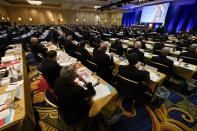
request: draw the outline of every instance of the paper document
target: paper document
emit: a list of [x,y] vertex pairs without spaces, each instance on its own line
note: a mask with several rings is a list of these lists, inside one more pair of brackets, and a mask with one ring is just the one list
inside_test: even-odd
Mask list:
[[96,92],[95,96],[93,96],[93,100],[96,100],[107,96],[111,94],[111,93],[108,87],[107,87],[102,84],[100,84],[94,87],[94,88]]
[[117,57],[113,57],[114,62],[118,61],[119,59]]
[[150,79],[155,82],[160,78],[156,75],[156,74],[151,71],[150,72]]
[[128,60],[125,60],[121,62],[120,65],[127,65],[128,64]]
[[4,109],[6,110],[0,111],[0,120],[10,115],[10,113],[9,109]]
[[5,93],[7,94],[0,95],[0,105],[6,104],[4,103],[9,97],[9,93]]

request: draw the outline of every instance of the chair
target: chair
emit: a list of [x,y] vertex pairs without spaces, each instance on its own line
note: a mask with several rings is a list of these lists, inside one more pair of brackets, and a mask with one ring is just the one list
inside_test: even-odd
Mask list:
[[97,64],[89,60],[86,60],[86,66],[93,72],[97,72]]
[[109,50],[110,54],[112,52],[116,54],[118,54],[118,50],[113,48],[110,48]]
[[75,54],[76,58],[84,64],[85,62],[84,58],[83,58],[82,54],[76,51],[75,50]]
[[168,66],[163,64],[151,61],[150,61],[148,65],[152,66],[158,69],[158,71],[167,75],[167,78],[165,79],[169,80],[170,76],[171,76],[172,72]]
[[141,87],[140,88],[140,83],[126,78],[118,74],[117,73],[116,78],[118,82],[117,87],[117,91],[118,91],[120,96],[125,97],[131,99],[135,99],[137,98],[137,94],[136,94]]
[[56,98],[52,95],[49,89],[45,90],[44,94],[44,98],[45,100],[48,104],[56,109],[58,109],[57,102]]
[[162,51],[153,49],[153,54],[158,55],[160,55],[160,52]]
[[196,65],[197,63],[197,59],[189,57],[183,56],[181,56],[179,57],[183,59],[183,63],[184,62]]

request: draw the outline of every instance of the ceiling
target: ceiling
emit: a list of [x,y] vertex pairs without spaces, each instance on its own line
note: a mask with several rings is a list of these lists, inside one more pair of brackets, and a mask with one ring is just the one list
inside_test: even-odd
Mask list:
[[[39,0],[41,1],[42,1],[42,4],[36,7],[46,7],[53,8],[70,9],[74,9],[72,10],[79,9],[91,9],[95,10],[98,7],[102,5],[107,4],[113,1],[117,1],[115,0]],[[11,6],[24,6],[28,7],[37,6],[35,5],[31,5],[25,0],[0,0],[0,4],[2,5]],[[37,1],[39,1],[37,0],[35,0]]]
[[[27,0],[0,0],[0,5],[11,6],[35,7],[50,8],[66,9],[71,10],[97,10],[95,9],[101,6],[113,3],[120,1],[121,0],[34,0],[37,1],[42,1],[42,4],[38,6],[36,5],[29,5],[31,4],[27,3]],[[127,4],[120,7],[118,7],[118,8],[123,9],[127,9],[125,10],[131,9],[137,7],[155,3],[170,1],[188,1],[186,2],[192,1],[196,1],[194,0],[132,0],[129,2],[127,2]],[[129,0],[125,0],[123,1],[127,1]],[[113,8],[109,8],[107,9],[111,9]],[[117,8],[117,7],[113,7],[116,8]]]

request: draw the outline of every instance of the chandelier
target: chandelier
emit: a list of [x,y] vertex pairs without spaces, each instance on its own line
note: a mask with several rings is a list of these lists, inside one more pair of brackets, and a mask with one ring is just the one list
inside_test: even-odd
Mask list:
[[31,0],[27,0],[28,3],[32,5],[41,5],[42,3],[42,1]]

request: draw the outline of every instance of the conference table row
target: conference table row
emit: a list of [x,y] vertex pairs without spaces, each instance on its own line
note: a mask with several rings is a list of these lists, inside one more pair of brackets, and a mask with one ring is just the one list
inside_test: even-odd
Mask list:
[[[197,65],[189,64],[190,63],[181,62],[181,61],[179,62],[177,58],[181,52],[179,51],[175,51],[172,49],[170,53],[171,53],[171,55],[167,57],[170,59],[173,61],[174,61],[174,73],[179,76],[187,80],[191,79],[193,76],[197,71]],[[157,55],[150,53],[146,52],[145,50],[141,49],[142,52],[144,52],[145,62],[148,63],[150,62],[153,56],[157,56]],[[122,40],[123,48],[127,48],[129,47],[124,45],[126,45],[133,46],[134,44],[134,40]],[[148,50],[152,50],[153,48],[153,46],[149,44],[146,44],[146,48],[147,46]],[[110,42],[109,46],[111,46],[111,44],[114,44]],[[172,45],[174,44],[170,44],[168,45]],[[91,49],[88,50],[91,51]]]
[[35,125],[34,113],[33,112],[31,94],[30,86],[27,72],[26,67],[26,63],[23,49],[22,48],[21,44],[11,46],[14,48],[6,51],[5,57],[2,57],[2,62],[4,63],[0,65],[0,71],[1,73],[6,71],[7,69],[8,73],[8,76],[4,77],[0,80],[1,85],[0,88],[0,102],[1,100],[0,109],[0,130],[7,130],[5,131],[12,130],[26,130],[28,129],[30,131],[34,129]]

